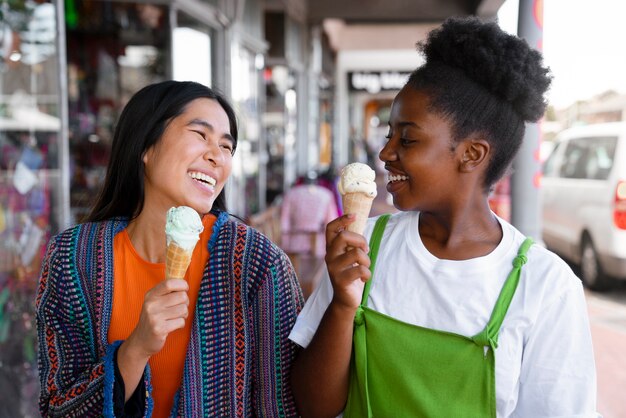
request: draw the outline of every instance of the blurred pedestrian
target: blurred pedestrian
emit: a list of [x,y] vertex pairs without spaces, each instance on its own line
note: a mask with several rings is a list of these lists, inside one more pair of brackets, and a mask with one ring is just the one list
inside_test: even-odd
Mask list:
[[337,217],[343,215],[342,208],[342,199],[337,186],[339,177],[333,165],[331,165],[324,171],[319,175],[317,182],[320,186],[327,188],[333,195],[334,200],[337,211]]
[[[40,407],[42,416],[67,417],[125,416],[162,417],[260,417],[297,416],[288,380],[296,346],[286,338],[303,301],[292,266],[284,253],[257,231],[231,219],[226,210],[223,188],[230,174],[238,133],[234,111],[225,98],[199,83],[167,81],[147,86],[135,94],[123,110],[116,129],[103,190],[86,223],[71,228],[51,239],[42,272],[36,304],[39,339]],[[184,279],[165,279],[166,214],[170,207],[189,206],[202,216],[203,230]]]
[[355,218],[346,215],[330,223],[326,228],[327,250],[326,259],[329,276],[308,300],[289,338],[305,348],[298,354],[291,377],[299,411],[303,417],[332,417],[343,411],[343,417],[596,417],[596,376],[587,312],[581,282],[561,259],[527,237],[491,211],[487,202],[491,186],[506,172],[522,142],[525,123],[539,120],[547,107],[543,96],[550,83],[549,70],[543,66],[541,54],[519,39],[502,31],[495,23],[483,23],[476,18],[450,18],[420,45],[426,63],[414,71],[392,104],[387,141],[379,155],[388,173],[387,188],[399,213],[370,220],[365,235],[370,239],[344,230]]
[[313,171],[287,191],[284,196],[281,207],[281,248],[289,254],[306,254],[320,258],[324,256],[326,243],[324,233],[325,227],[329,222],[337,217],[337,209],[333,195],[328,189],[317,184],[317,175]]
[[337,217],[337,209],[332,192],[317,183],[318,178],[317,173],[313,171],[297,180],[296,184],[285,193],[281,206],[281,247],[288,255],[297,273],[305,300],[317,286],[321,277],[320,270],[324,267],[323,260],[326,246],[325,233],[326,224]]

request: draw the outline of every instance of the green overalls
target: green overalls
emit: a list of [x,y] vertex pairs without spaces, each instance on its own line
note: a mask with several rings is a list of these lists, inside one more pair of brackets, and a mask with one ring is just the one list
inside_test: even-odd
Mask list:
[[[487,325],[483,331],[472,337],[420,327],[400,321],[368,308],[367,303],[370,286],[374,276],[365,285],[361,304],[354,318],[353,353],[350,374],[350,387],[344,418],[390,418],[394,417],[461,418],[496,418],[495,377],[495,351],[497,344],[498,333],[518,284],[522,265],[526,262],[526,253],[533,241],[528,237],[520,247],[518,255],[513,262],[513,268],[502,289]],[[370,243],[371,271],[374,272],[379,245],[389,214],[379,218],[375,226]]]

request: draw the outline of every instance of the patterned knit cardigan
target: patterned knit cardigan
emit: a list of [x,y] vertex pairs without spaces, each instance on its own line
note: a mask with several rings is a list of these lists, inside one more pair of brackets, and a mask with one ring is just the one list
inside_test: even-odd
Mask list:
[[[215,223],[209,245],[209,260],[204,270],[185,361],[183,381],[174,401],[174,417],[288,417],[297,416],[290,387],[290,370],[296,347],[287,337],[304,302],[292,265],[283,252],[258,231],[230,219],[223,211]],[[112,307],[113,283],[113,237],[128,225],[125,219],[114,219],[109,221],[77,225],[54,237],[51,241],[44,261],[36,302],[39,343],[40,409],[43,417],[114,417],[112,397],[115,377],[113,359],[114,350],[121,342],[109,344],[107,338]],[[150,371],[147,366],[143,376],[147,390],[145,416],[150,417],[152,410]]]

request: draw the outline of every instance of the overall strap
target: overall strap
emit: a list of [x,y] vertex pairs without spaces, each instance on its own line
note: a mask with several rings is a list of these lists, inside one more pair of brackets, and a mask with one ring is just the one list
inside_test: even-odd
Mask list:
[[366,306],[369,293],[370,289],[370,285],[373,279],[373,274],[375,270],[376,261],[378,252],[382,238],[385,227],[391,215],[389,214],[385,214],[380,216],[376,222],[370,240],[370,250],[369,255],[371,262],[370,266],[370,270],[372,274],[371,278],[365,283],[361,304],[362,306]]
[[[358,390],[365,402],[366,415],[358,418],[372,418],[372,414],[369,395],[367,351],[367,341],[366,331],[364,325],[364,307],[367,303],[372,276],[366,283],[364,287],[361,305],[356,309],[354,320],[354,326],[353,345],[354,351],[353,355],[354,363],[351,367],[353,375],[358,386]],[[369,254],[371,262],[369,271],[374,272],[378,252],[385,227],[390,215],[386,214],[379,217],[374,227],[370,241],[370,250]]]
[[526,238],[520,246],[517,256],[513,260],[513,268],[509,274],[505,282],[497,300],[489,321],[487,325],[483,331],[472,338],[475,343],[479,345],[489,346],[494,350],[498,347],[497,341],[500,328],[505,317],[519,282],[521,274],[521,268],[527,261],[526,253],[533,243],[532,238]]

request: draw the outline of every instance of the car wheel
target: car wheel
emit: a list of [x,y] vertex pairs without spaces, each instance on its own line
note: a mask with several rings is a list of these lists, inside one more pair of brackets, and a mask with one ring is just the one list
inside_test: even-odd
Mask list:
[[609,279],[604,274],[600,265],[597,253],[590,238],[586,237],[583,241],[581,253],[581,259],[580,268],[581,278],[585,286],[589,289],[598,291],[607,290],[609,287]]

